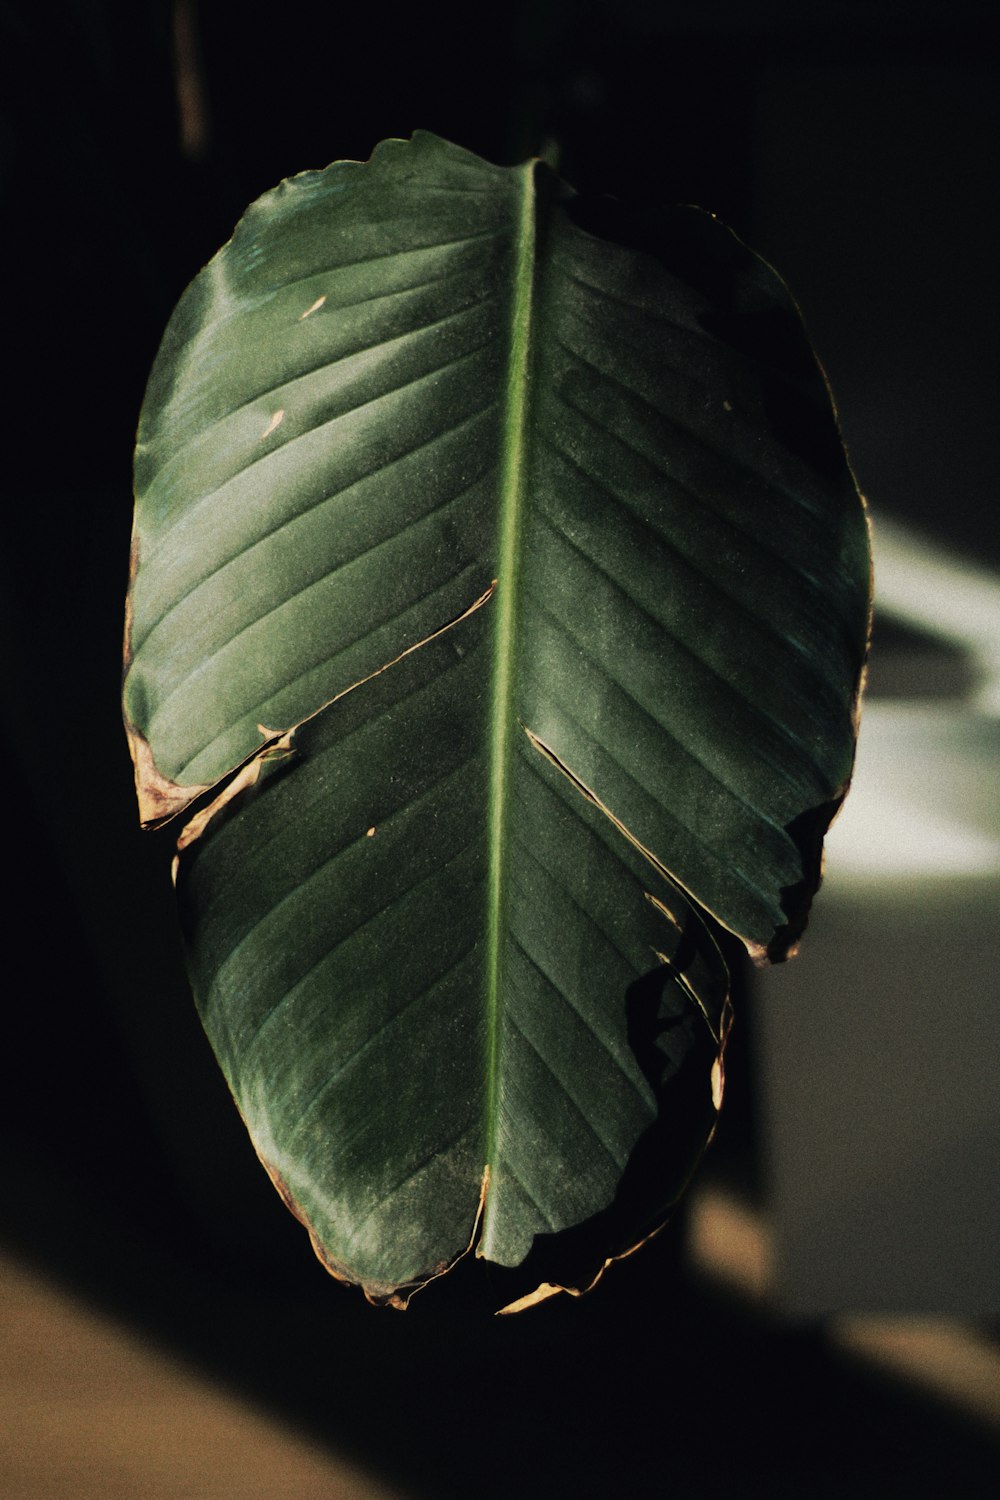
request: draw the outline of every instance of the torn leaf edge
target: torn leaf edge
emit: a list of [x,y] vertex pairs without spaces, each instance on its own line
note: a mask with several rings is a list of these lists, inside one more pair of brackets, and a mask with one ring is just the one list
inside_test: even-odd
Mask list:
[[652,850],[642,843],[622,821],[582,779],[570,769],[557,753],[531,729],[522,722],[521,726],[531,745],[545,758],[593,805],[612,823],[632,846],[652,865],[666,882],[681,893],[690,904],[713,945],[718,949],[699,913],[704,911],[725,930],[731,932],[744,946],[756,965],[768,965],[768,951],[765,946],[754,941],[725,922],[675,875]]
[[[262,743],[212,783],[182,787],[163,776],[156,766],[149,743],[125,714],[125,725],[133,760],[141,825],[144,830],[156,830],[181,814],[201,796],[218,788],[217,796],[183,827],[178,839],[177,856],[200,838],[216,815],[238,795],[256,783],[264,760],[292,752],[296,733],[343,698],[389,670],[407,657],[462,623],[489,601],[497,590],[498,581],[494,578],[486,589],[457,615],[419,640],[408,645],[393,658],[335,694],[291,726],[276,731],[258,724],[258,730],[265,737]],[[130,645],[132,616],[130,584],[126,613],[125,673],[131,664]],[[138,556],[138,548],[134,543],[133,558]]]

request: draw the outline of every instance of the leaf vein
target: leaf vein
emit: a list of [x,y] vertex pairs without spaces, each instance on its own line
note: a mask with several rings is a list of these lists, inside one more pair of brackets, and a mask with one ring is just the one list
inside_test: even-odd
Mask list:
[[201,508],[217,500],[219,495],[254,469],[281,456],[286,456],[291,448],[338,422],[397,397],[426,381],[435,379],[464,365],[475,358],[488,348],[492,340],[487,340],[482,344],[404,381],[368,399],[313,424],[289,439],[254,458],[222,482],[190,504],[174,524],[161,533],[156,546],[142,559],[146,565],[152,561],[171,537],[188,525]]
[[[526,1032],[513,1015],[506,1013],[506,1022],[523,1040],[541,1063],[586,1129],[619,1173],[624,1169],[624,1163],[603,1137],[567,1085],[556,1071],[554,1066],[541,1050],[537,1042]],[[544,973],[532,957],[517,939],[512,938],[532,966]],[[575,1007],[569,1006],[576,1014]]]
[[[808,759],[800,742],[784,724],[727,678],[713,663],[707,660],[647,609],[619,579],[547,516],[540,514],[540,518],[556,536],[608,582],[626,600],[636,612],[668,636],[676,648],[725,689],[732,698],[761,723],[768,726],[806,770],[812,770],[812,762]],[[781,765],[757,746],[756,753],[786,785],[796,788],[796,782],[788,768]],[[611,679],[635,702],[642,704],[619,679]],[[671,733],[650,708],[645,707],[646,712],[665,732]],[[604,664],[588,650],[590,660],[610,677]],[[565,631],[578,645],[583,644],[567,625]],[[697,752],[685,745],[688,750],[704,764]],[[548,607],[542,606],[550,617],[556,618]],[[728,786],[717,773],[712,772],[721,783]],[[728,787],[736,797],[741,796],[732,787]]]
[[363,1229],[385,1204],[430,1164],[446,1155],[464,1140],[474,1134],[476,1126],[466,1124],[442,1144],[437,1144],[420,1159],[414,1166],[408,1168],[405,1174],[377,1197],[376,1201],[355,1225],[347,1243],[349,1249],[356,1244]]
[[[727,869],[740,878],[770,909],[773,904],[772,899],[756,882],[749,877],[732,854],[722,856],[671,806],[669,816],[703,852],[716,867],[723,871]],[[572,722],[582,737],[597,745],[614,763],[625,778],[640,789],[645,797],[657,802],[656,794],[644,785],[608,746],[593,736],[590,726],[584,724],[562,698],[559,704],[561,713]],[[651,850],[654,861],[673,883],[675,878],[670,874],[670,862],[655,850]],[[782,829],[765,816],[757,814],[765,824],[785,836]],[[553,620],[554,625],[561,628],[559,620]],[[703,765],[693,754],[692,759]],[[675,740],[683,751],[685,747]],[[667,737],[673,739],[667,730]],[[702,767],[711,775],[707,767]]]
[[[784,836],[784,830],[774,818],[752,803],[718,771],[710,766],[694,745],[685,743],[665,722],[624,683],[609,672],[605,664],[598,658],[584,638],[537,597],[533,595],[536,608],[585,656],[604,678],[632,704],[668,739],[675,745],[730,797],[750,812],[756,820]],[[564,699],[559,699],[564,711],[569,712]],[[608,746],[598,740],[607,753],[611,753]],[[570,713],[576,723],[581,722]]]
[[[364,343],[332,358],[325,358],[277,383],[264,387],[213,419],[205,428],[189,437],[180,447],[173,448],[168,459],[159,467],[157,477],[159,481],[177,465],[182,465],[192,447],[205,445],[218,440],[218,430],[235,417],[268,398],[274,398],[311,379],[321,372],[331,372],[361,355],[373,355],[422,336],[453,321],[467,318],[498,298],[495,290],[475,302],[449,312],[440,317],[373,343]],[[290,445],[296,438],[291,438],[273,445],[266,456]],[[245,466],[241,466],[223,485],[245,472]],[[300,436],[305,436],[315,429],[310,428]]]
[[[351,1066],[356,1064],[365,1052],[398,1023],[415,1007],[432,995],[450,975],[459,969],[476,947],[480,940],[477,936],[465,947],[460,955],[453,960],[422,989],[391,1015],[386,1018],[347,1058],[339,1060],[335,1069],[313,1093],[305,1103],[293,1129],[293,1138],[301,1132],[311,1114]],[[333,950],[332,949],[317,962],[313,969],[320,966]],[[300,984],[310,976],[306,975]]]
[[[302,509],[280,519],[268,530],[250,539],[186,589],[183,597],[176,600],[154,621],[150,624],[133,652],[134,659],[165,620],[228,567],[297,522],[315,515],[326,505],[343,502],[347,496],[376,477],[382,478],[394,467],[433,447],[460,432],[462,428],[478,421],[492,409],[492,401],[457,422],[426,438],[385,464],[369,470],[337,489],[320,496]],[[430,510],[422,513],[401,530],[384,539],[390,542],[459,499],[477,485],[484,476],[481,472],[465,487],[441,500]],[[376,549],[368,547],[342,559],[337,568],[348,566]]]
[[[341,271],[367,267],[373,263],[396,259],[442,249],[447,249],[500,238],[504,235],[504,230],[487,230],[473,234],[450,238],[421,245],[408,246],[383,252],[371,253],[355,259],[335,263],[325,262],[315,270],[281,282],[269,289],[265,295],[271,296],[306,282],[316,281],[325,276]],[[363,225],[366,230],[379,226],[377,221]],[[217,321],[226,321],[221,316]]]
[[[238,956],[260,928],[274,917],[279,910],[300,899],[311,884],[318,879],[349,849],[364,843],[364,834],[337,849],[315,865],[292,889],[280,897],[255,918],[217,966],[217,980],[237,960]],[[467,841],[445,861],[394,895],[392,902],[363,917],[354,927],[342,934],[320,954],[315,963],[323,963],[333,949],[350,938],[363,927],[409,895],[418,885],[432,880],[462,856],[471,845]],[[432,797],[451,780],[461,775],[470,762],[464,761],[447,772],[415,798],[397,808],[383,823],[384,830],[394,818],[413,809]],[[256,1043],[260,1030],[269,1018],[270,1011],[262,1019],[246,1046],[248,1051]],[[309,974],[315,965],[311,965],[277,1003],[281,1004]]]
[[[743,459],[715,446],[700,432],[661,407],[647,395],[616,375],[598,365],[556,334],[555,341],[566,353],[607,382],[654,413],[656,417],[684,436],[718,462],[744,476],[750,477],[765,490],[800,509],[813,521],[822,518],[822,508],[814,504],[803,494],[762,474]],[[581,410],[561,393],[559,398],[575,410]]]
[[[720,597],[730,603],[756,626],[769,635],[782,647],[792,647],[815,680],[817,691],[825,687],[814,670],[809,649],[797,637],[780,633],[774,623],[754,610],[722,582],[718,575],[703,568],[678,546],[674,537],[656,527],[634,507],[629,499],[611,488],[609,484],[591,471],[577,458],[544,433],[543,441],[553,454],[572,468],[603,495],[628,511],[637,526],[672,553],[694,576],[716,591]],[[720,513],[712,511],[719,520],[737,535],[753,542],[793,574],[797,580],[812,583],[807,574],[802,574],[792,563],[754,536]],[[706,502],[681,482],[671,478],[670,482],[706,509]],[[597,425],[593,418],[574,406],[575,411],[593,425]]]

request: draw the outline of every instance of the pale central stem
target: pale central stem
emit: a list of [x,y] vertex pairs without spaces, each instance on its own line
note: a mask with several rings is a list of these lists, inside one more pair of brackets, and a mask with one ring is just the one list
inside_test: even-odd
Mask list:
[[[512,740],[516,730],[515,695],[515,638],[521,519],[524,499],[527,411],[535,253],[535,210],[534,163],[522,166],[522,190],[516,242],[510,348],[504,397],[498,541],[497,615],[495,635],[491,713],[487,972],[489,1005],[486,1116],[486,1162],[493,1167],[497,1140],[502,958],[505,898],[504,885],[504,859]],[[489,1220],[489,1198],[484,1212]]]

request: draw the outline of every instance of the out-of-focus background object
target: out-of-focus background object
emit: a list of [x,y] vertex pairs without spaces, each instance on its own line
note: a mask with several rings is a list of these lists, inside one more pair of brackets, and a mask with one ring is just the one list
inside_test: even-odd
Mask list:
[[827,873],[808,939],[795,963],[760,977],[755,987],[759,1071],[780,1306],[813,1317],[846,1310],[996,1317],[1000,1312],[1000,1114],[997,1086],[1000,1040],[997,976],[1000,884],[1000,577],[909,531],[875,518],[876,631],[853,790],[827,841]]
[[[269,1413],[261,1455],[307,1437],[337,1464],[415,1500],[649,1494],[708,1500],[995,1496],[997,1467],[996,872],[998,760],[994,605],[1000,557],[996,261],[1000,114],[994,0],[765,0],[524,0],[485,16],[467,5],[338,7],[301,0],[80,0],[55,8],[9,0],[0,7],[0,203],[3,213],[4,500],[0,608],[5,915],[0,1234],[19,1267],[9,1275],[0,1425],[11,1454],[3,1500],[55,1496],[77,1459],[101,1459],[106,1493],[228,1496],[246,1474],[224,1435]],[[875,522],[880,604],[856,789],[830,841],[829,872],[799,958],[738,1001],[722,1123],[693,1195],[673,1226],[580,1302],[560,1298],[518,1319],[488,1319],[461,1271],[420,1295],[404,1318],[371,1309],[326,1278],[259,1168],[198,1025],[175,944],[168,837],[140,837],[117,701],[133,436],[145,379],[173,303],[249,202],[290,172],[368,153],[377,140],[418,126],[508,163],[556,140],[565,177],[588,190],[702,203],[778,266],[794,291],[833,388],[850,453]],[[109,1359],[152,1392],[146,1427],[100,1394]],[[154,1411],[183,1413],[194,1452],[167,1463]],[[17,1332],[43,1304],[57,1315],[34,1344]],[[116,1338],[142,1340],[143,1369],[113,1351]],[[324,1475],[315,1500],[339,1494]]]

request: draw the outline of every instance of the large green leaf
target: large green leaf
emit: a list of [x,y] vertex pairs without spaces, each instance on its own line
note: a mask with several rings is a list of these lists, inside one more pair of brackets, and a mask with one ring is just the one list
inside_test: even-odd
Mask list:
[[783,958],[801,931],[818,878],[822,835],[848,784],[868,612],[868,533],[821,381],[788,295],[773,273],[707,214],[581,200],[539,163],[499,169],[428,134],[381,144],[368,164],[342,163],[289,180],[257,202],[177,306],[151,377],[139,433],[135,535],[124,696],[143,821],[155,824],[203,799],[182,834],[177,879],[191,972],[203,1020],[262,1159],[330,1270],[397,1302],[474,1242],[485,1258],[577,1286],[660,1222],[714,1126],[727,1015],[725,976],[712,933],[719,922],[761,957]]

